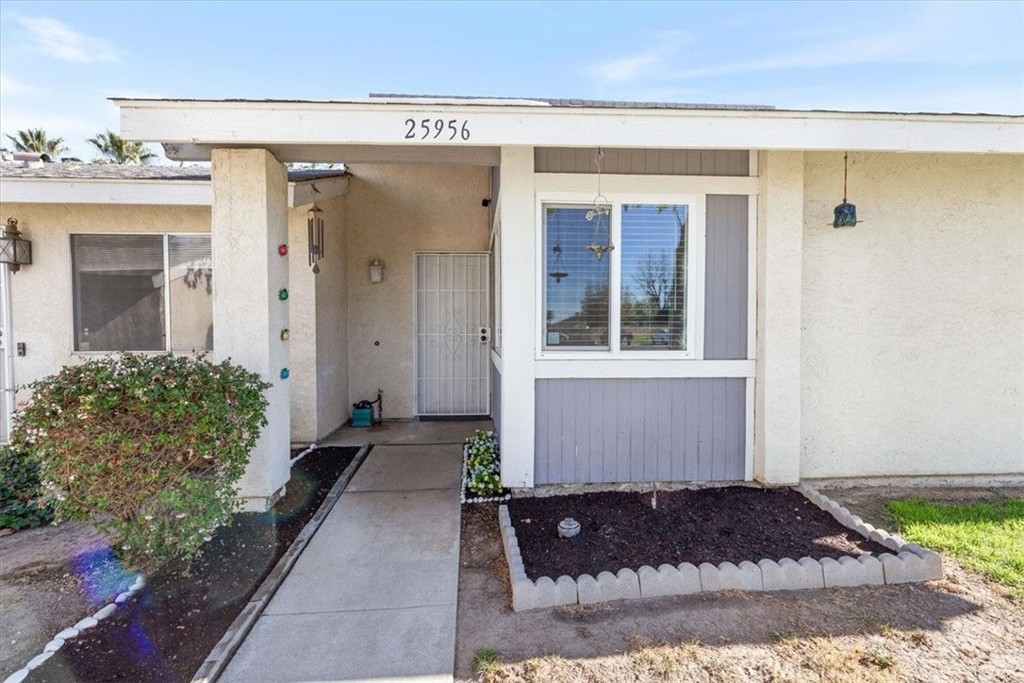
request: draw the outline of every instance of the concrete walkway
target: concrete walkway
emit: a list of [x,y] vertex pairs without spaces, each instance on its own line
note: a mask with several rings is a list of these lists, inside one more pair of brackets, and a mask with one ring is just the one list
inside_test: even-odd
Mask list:
[[459,559],[461,440],[473,430],[462,427],[457,442],[437,445],[376,445],[264,611],[219,679],[231,683],[341,681],[453,681]]

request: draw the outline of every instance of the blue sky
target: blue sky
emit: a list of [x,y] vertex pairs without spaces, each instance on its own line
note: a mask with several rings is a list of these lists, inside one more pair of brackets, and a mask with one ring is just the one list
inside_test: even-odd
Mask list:
[[0,129],[5,133],[32,126],[65,138],[77,156],[94,157],[84,140],[107,127],[118,131],[117,109],[105,99],[111,96],[222,98],[350,98],[380,92],[629,99],[714,103],[768,104],[784,108],[959,112],[1024,113],[1024,2],[912,3],[409,3],[60,3],[4,1],[0,9]]

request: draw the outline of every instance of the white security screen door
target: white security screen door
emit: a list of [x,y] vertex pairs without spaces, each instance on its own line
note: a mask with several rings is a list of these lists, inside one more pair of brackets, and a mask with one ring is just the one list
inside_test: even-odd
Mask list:
[[421,253],[416,255],[416,400],[417,414],[423,416],[489,415],[490,408],[489,258],[488,254],[445,254]]

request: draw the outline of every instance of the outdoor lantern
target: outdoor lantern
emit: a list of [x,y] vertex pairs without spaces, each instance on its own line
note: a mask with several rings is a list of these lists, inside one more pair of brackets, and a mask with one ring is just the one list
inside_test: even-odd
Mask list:
[[3,235],[0,239],[0,263],[9,265],[11,272],[17,272],[22,265],[28,265],[32,263],[31,241],[22,239],[18,227],[18,220],[12,217],[8,219],[3,231]]
[[833,228],[854,227],[858,223],[856,211],[856,206],[847,201],[848,158],[848,153],[844,153],[844,179],[843,202],[834,208],[834,219],[832,224]]
[[379,284],[383,281],[384,273],[384,261],[378,258],[374,258],[368,262],[370,282],[374,284]]
[[321,271],[317,262],[324,256],[324,221],[322,215],[322,210],[318,208],[314,202],[313,206],[309,210],[307,216],[308,250],[309,264],[312,268],[313,274],[317,274]]

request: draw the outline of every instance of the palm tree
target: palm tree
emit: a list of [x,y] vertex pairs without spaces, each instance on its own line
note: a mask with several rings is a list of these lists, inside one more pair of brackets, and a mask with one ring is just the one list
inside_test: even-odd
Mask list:
[[147,150],[143,142],[129,141],[108,130],[104,133],[101,133],[87,141],[106,157],[105,161],[121,164],[147,164],[158,156]]
[[16,136],[5,135],[14,145],[15,151],[45,154],[49,155],[52,159],[68,149],[63,138],[49,138],[43,128],[33,129],[19,130]]

